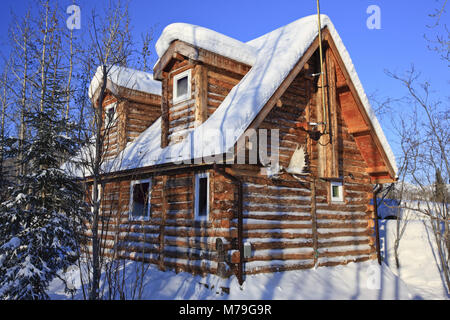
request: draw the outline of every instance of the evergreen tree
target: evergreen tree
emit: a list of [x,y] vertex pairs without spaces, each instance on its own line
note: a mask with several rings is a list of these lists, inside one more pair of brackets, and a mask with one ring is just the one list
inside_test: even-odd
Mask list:
[[61,120],[61,112],[65,106],[64,88],[62,84],[62,72],[54,69],[53,76],[46,79],[47,90],[35,106],[34,111],[27,114],[27,125],[32,133],[32,138],[25,142],[24,162],[28,169],[26,174],[20,177],[20,183],[13,187],[9,199],[0,204],[0,299],[47,299],[46,288],[58,272],[72,264],[77,258],[80,237],[84,232],[83,228],[87,213],[83,199],[84,193],[82,186],[78,183],[61,168],[61,164],[73,157],[78,147],[76,141],[69,136],[75,127],[65,117]]

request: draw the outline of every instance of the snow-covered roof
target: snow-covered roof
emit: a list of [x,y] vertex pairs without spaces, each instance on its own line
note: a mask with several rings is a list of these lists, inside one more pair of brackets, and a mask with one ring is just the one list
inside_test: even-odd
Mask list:
[[[117,66],[108,66],[108,78],[107,89],[113,93],[117,93],[118,88],[121,87],[152,94],[161,95],[161,82],[153,79],[153,74],[128,68]],[[89,97],[92,98],[100,86],[103,74],[102,67],[99,66],[90,84],[89,91]]]
[[256,61],[258,53],[253,47],[233,38],[224,35],[209,29],[194,25],[183,23],[175,23],[167,26],[163,31],[155,46],[158,56],[162,57],[173,41],[180,40],[193,45],[193,46],[210,51],[248,65],[253,65]]
[[[166,28],[157,43],[157,51],[160,56],[164,54],[172,40],[178,39],[239,61],[245,60],[253,67],[231,91],[214,113],[202,124],[193,130],[180,142],[161,149],[160,144],[161,128],[160,121],[157,121],[140,135],[136,140],[125,148],[118,161],[110,166],[110,170],[123,170],[193,159],[209,157],[225,153],[232,149],[238,139],[245,131],[309,47],[317,36],[317,17],[313,15],[302,18],[245,44],[207,29],[185,24],[173,24]],[[329,18],[325,15],[321,15],[322,26],[327,27],[343,61],[376,133],[394,171],[398,171],[393,153],[370,104],[348,53],[341,39]],[[254,51],[254,61],[250,61],[252,56]]]

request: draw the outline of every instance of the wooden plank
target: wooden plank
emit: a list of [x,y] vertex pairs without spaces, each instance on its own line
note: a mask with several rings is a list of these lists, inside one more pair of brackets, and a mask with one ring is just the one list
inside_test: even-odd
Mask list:
[[220,80],[224,82],[227,82],[234,86],[240,82],[240,79],[237,79],[223,74],[211,71],[208,71],[207,74],[208,77],[214,78]]
[[176,52],[176,47],[177,41],[174,41],[169,47],[163,56],[161,57],[160,58],[158,62],[155,66],[153,71],[155,80],[163,80],[163,73],[164,69],[174,57],[174,55]]
[[353,135],[356,136],[369,135],[370,133],[370,128],[366,126],[362,126],[364,127],[353,127],[348,129],[348,133]]
[[208,115],[207,104],[208,99],[207,98],[207,68],[201,64],[197,64],[194,69],[195,99],[195,105],[194,109],[195,117],[195,127],[199,126],[206,120]]
[[120,87],[119,89],[118,96],[120,96],[122,100],[123,99],[129,100],[130,102],[134,102],[142,104],[153,105],[157,105],[159,106],[161,102],[161,96],[159,95],[128,88]]
[[318,238],[319,236],[317,228],[316,204],[316,186],[315,179],[311,179],[310,187],[311,189],[311,207],[312,227],[313,239],[314,261],[314,265],[318,264],[317,263],[318,255]]
[[[318,127],[320,132],[325,132],[329,124],[329,120],[327,116],[327,99],[326,88],[322,88],[318,87],[315,97],[315,112],[317,123],[321,124]],[[318,170],[318,177],[323,178],[327,178],[327,170],[329,166],[327,156],[327,147],[330,142],[330,135],[324,133],[320,138],[316,145],[318,154],[317,162]],[[320,74],[317,81],[317,86],[321,86],[322,81],[325,85],[327,80],[322,78],[327,76],[324,74]],[[317,72],[320,72],[320,66],[321,62],[317,53],[315,56],[316,58]],[[324,72],[326,72],[325,60],[322,65]],[[323,94],[325,97],[323,100]],[[325,123],[326,121],[326,125],[322,124]],[[325,105],[322,104],[325,102]]]
[[354,138],[366,163],[368,167],[379,167],[387,165],[380,156],[379,150],[373,140],[373,135],[361,135]]
[[159,232],[159,266],[160,270],[165,270],[164,260],[165,238],[165,220],[167,215],[168,205],[168,201],[166,193],[167,193],[167,177],[165,174],[162,178],[162,211],[161,222]]
[[339,178],[339,161],[338,148],[340,137],[339,138],[338,122],[337,118],[338,114],[336,87],[336,81],[335,62],[330,49],[326,50],[326,62],[328,90],[328,126],[330,138],[330,143],[326,146],[327,167],[326,174],[328,178]]
[[385,166],[380,166],[378,167],[370,167],[366,169],[366,172],[370,174],[373,173],[388,173],[388,168]]
[[169,116],[168,92],[168,79],[169,78],[165,77],[162,81],[162,94],[161,109],[162,113],[161,117],[161,148],[165,148],[168,144]]

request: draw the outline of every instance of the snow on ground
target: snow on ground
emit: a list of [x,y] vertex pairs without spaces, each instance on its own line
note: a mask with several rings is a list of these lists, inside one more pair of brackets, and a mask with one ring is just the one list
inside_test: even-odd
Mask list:
[[[412,299],[412,295],[404,283],[389,270],[386,265],[380,266],[374,261],[360,263],[351,263],[345,266],[329,267],[322,267],[314,269],[282,272],[247,276],[243,286],[239,286],[236,276],[226,280],[213,275],[204,277],[191,275],[187,273],[162,272],[152,265],[147,272],[145,278],[142,299],[161,299],[165,300],[182,299],[207,300],[212,299],[246,299],[255,300],[266,299],[270,300],[279,299],[295,300],[306,299]],[[64,294],[64,286],[60,280],[53,281],[49,290],[52,299],[70,299],[70,295]],[[131,298],[133,285],[136,274],[134,270],[138,263],[128,262],[126,267],[127,273],[127,298]],[[74,299],[82,299],[82,294],[79,290]],[[79,287],[79,280],[75,286]]]
[[397,269],[395,264],[394,245],[396,230],[396,220],[381,220],[383,221],[380,225],[380,233],[382,253],[384,260],[391,270],[405,282],[409,290],[416,299],[449,299],[450,297],[447,295],[440,269],[439,257],[437,251],[434,236],[430,226],[423,220],[414,220],[408,221],[404,234],[400,241],[399,252],[400,269]]
[[[188,299],[201,300],[218,299],[222,300],[245,299],[255,300],[264,299],[286,299],[290,300],[303,299],[337,299],[341,300],[360,299],[448,299],[440,272],[432,233],[422,221],[410,221],[400,244],[400,271],[395,266],[393,248],[396,220],[382,220],[380,226],[382,253],[385,263],[380,267],[375,260],[333,267],[320,267],[316,269],[301,270],[253,275],[247,276],[243,286],[239,286],[236,276],[226,280],[213,275],[204,277],[192,275],[188,273],[162,272],[152,265],[145,274],[140,299]],[[126,278],[125,298],[136,299],[140,296],[133,292],[138,268],[143,266],[139,263],[128,261],[125,268]],[[69,294],[64,293],[64,286],[61,280],[57,279],[51,283],[49,294],[52,299],[72,299]],[[82,299],[79,280],[79,274],[76,269],[61,276],[74,280],[74,284],[78,291],[75,295],[74,299]]]

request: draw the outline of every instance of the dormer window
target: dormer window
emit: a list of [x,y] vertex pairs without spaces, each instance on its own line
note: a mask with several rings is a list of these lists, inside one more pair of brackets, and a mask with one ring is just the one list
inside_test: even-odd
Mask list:
[[107,128],[113,126],[117,117],[116,106],[118,104],[114,103],[109,105],[105,108],[105,128]]
[[174,76],[173,85],[173,103],[177,103],[190,99],[191,95],[191,70],[187,70],[187,71],[181,73]]

